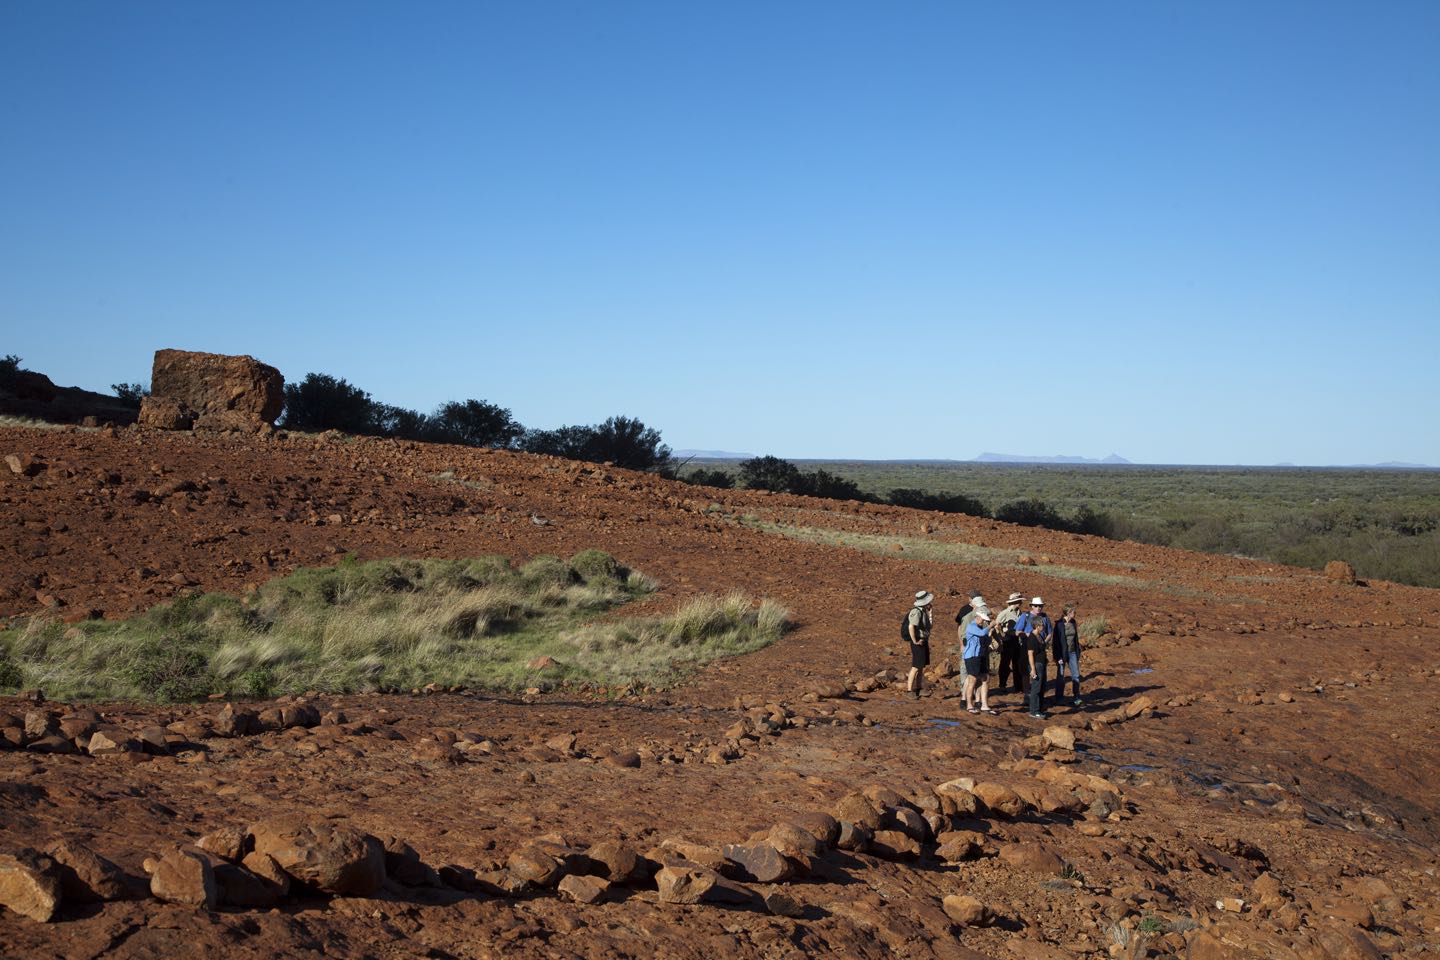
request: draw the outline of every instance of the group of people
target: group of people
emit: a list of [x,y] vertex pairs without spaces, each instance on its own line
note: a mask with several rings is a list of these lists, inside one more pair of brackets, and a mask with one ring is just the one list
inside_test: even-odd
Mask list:
[[[1042,597],[1033,597],[1025,610],[1023,594],[1011,592],[1002,611],[993,615],[982,595],[974,594],[955,616],[963,660],[962,693],[969,713],[994,714],[988,702],[991,651],[998,653],[998,692],[1003,692],[1012,679],[1015,693],[1026,693],[1029,716],[1045,719],[1045,693],[1051,659],[1055,664],[1055,699],[1062,699],[1067,673],[1071,684],[1074,706],[1082,705],[1079,668],[1080,631],[1074,603],[1066,604],[1058,621],[1050,619]],[[913,605],[902,625],[902,634],[909,643],[912,662],[905,687],[912,697],[919,698],[925,668],[929,665],[934,595],[926,589],[916,592]]]

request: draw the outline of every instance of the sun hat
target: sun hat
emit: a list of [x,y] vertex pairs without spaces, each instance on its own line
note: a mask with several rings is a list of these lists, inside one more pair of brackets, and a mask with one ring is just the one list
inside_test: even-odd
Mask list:
[[986,602],[981,594],[977,593],[970,598],[970,603],[973,608],[979,608],[985,606]]
[[987,607],[981,606],[975,610],[975,620],[993,620],[992,615],[990,611]]
[[934,598],[931,592],[924,590],[916,591],[914,605],[918,607],[926,606],[932,603]]
[[1023,598],[1022,594],[1013,591],[1008,597],[1007,604],[1022,602]]
[[1044,606],[1044,600],[1038,596],[1033,598],[1030,602],[1031,606]]

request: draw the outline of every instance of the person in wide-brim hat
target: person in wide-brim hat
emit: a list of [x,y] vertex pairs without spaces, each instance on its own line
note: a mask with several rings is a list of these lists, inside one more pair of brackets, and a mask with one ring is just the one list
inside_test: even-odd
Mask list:
[[909,643],[911,658],[911,666],[907,677],[906,690],[912,698],[919,699],[924,667],[929,666],[930,658],[929,638],[933,622],[931,607],[935,596],[927,590],[919,590],[914,596],[913,605],[906,619],[906,633]]

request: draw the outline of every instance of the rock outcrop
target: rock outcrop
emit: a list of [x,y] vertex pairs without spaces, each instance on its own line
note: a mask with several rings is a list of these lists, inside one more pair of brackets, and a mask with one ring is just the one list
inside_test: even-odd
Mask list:
[[152,371],[151,394],[142,401],[139,422],[142,426],[168,430],[236,430],[252,432],[271,426],[282,410],[284,401],[284,380],[277,369],[248,356],[235,356],[164,349],[156,352]]

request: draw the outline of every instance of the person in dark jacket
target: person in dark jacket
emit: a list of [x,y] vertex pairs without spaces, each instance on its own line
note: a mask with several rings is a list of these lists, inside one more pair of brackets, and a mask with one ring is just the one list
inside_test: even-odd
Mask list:
[[1052,650],[1056,665],[1055,696],[1057,700],[1063,699],[1065,676],[1067,668],[1071,682],[1074,706],[1082,705],[1079,668],[1080,632],[1074,603],[1065,604],[1061,618],[1056,622],[1053,633]]
[[1044,712],[1044,695],[1047,678],[1047,660],[1053,632],[1053,624],[1044,612],[1044,605],[1042,597],[1034,597],[1029,610],[1021,615],[1016,624],[1016,633],[1024,643],[1030,678],[1029,695],[1029,716],[1042,720],[1047,716]]

